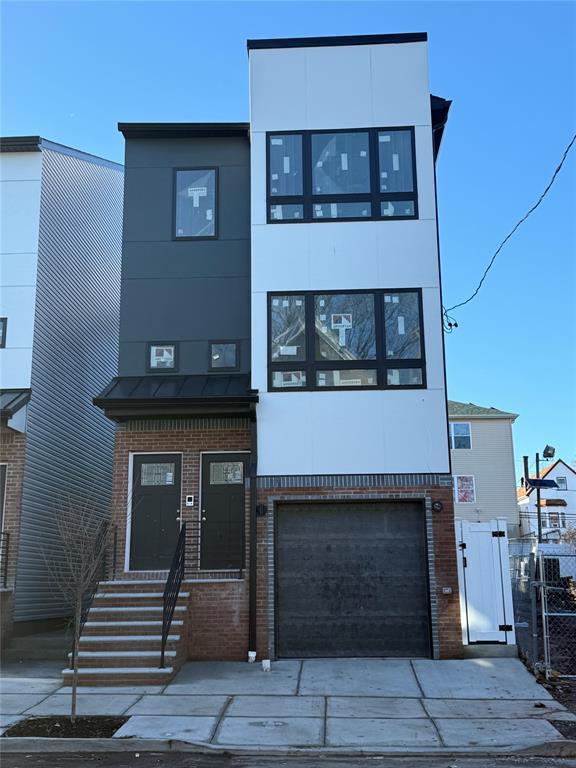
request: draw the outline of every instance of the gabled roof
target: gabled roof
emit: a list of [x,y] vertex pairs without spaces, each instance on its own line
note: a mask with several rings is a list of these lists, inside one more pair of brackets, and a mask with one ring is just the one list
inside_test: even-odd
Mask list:
[[31,389],[2,389],[0,392],[0,418],[6,420],[11,418],[23,407],[27,404],[30,399],[31,393]]
[[229,374],[179,375],[151,375],[132,377],[115,377],[107,387],[93,400],[94,404],[103,409],[107,416],[115,420],[121,420],[128,417],[211,415],[231,415],[250,414],[258,400],[258,391],[250,389],[250,374]]
[[[576,475],[576,469],[569,465],[562,459],[559,458],[554,462],[545,466],[546,467],[540,469],[540,478],[544,478],[554,470],[559,465],[561,465],[571,472]],[[534,489],[529,487],[527,488],[522,487],[516,490],[518,498],[528,497]],[[536,474],[529,476],[532,478],[536,478]]]
[[465,416],[471,418],[502,418],[514,420],[518,417],[518,414],[502,411],[492,407],[484,407],[476,405],[472,403],[464,403],[452,400],[448,400],[448,410],[449,418]]

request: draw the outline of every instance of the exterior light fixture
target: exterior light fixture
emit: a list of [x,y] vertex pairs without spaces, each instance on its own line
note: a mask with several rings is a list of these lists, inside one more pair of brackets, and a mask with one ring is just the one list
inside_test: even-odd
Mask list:
[[543,458],[546,459],[551,459],[554,457],[555,453],[555,448],[549,445],[546,445],[543,451]]

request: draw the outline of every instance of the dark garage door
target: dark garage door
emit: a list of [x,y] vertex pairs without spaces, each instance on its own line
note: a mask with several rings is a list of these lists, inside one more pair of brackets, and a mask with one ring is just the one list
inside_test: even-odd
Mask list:
[[420,503],[408,502],[365,503],[308,503],[279,505],[277,512],[277,650],[279,657],[413,656],[430,657],[430,630],[424,509]]

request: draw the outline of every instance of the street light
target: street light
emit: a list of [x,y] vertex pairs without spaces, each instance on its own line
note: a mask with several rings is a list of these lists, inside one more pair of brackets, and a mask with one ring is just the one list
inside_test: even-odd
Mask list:
[[[538,542],[543,543],[541,504],[541,488],[557,488],[558,486],[554,480],[540,480],[540,454],[536,452],[536,482],[532,481],[529,476],[528,463],[528,457],[524,455],[525,483],[526,487],[531,486],[536,488],[537,523],[538,529]],[[555,454],[555,448],[547,444],[543,451],[543,459],[548,460],[552,459]]]

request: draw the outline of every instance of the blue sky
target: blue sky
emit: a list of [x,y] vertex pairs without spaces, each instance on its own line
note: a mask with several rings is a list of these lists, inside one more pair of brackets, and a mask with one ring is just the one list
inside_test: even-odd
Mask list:
[[[426,31],[429,35],[431,92],[454,101],[438,164],[441,251],[445,305],[450,306],[470,295],[497,245],[542,192],[576,128],[576,5],[566,2],[366,2],[209,2],[2,2],[1,135],[35,134],[122,162],[123,142],[116,128],[117,121],[231,121],[248,119],[246,38]],[[515,447],[518,474],[523,453],[532,455],[550,442],[567,461],[576,460],[576,146],[546,200],[501,253],[478,298],[456,314],[460,327],[446,339],[449,397],[516,412]]]

